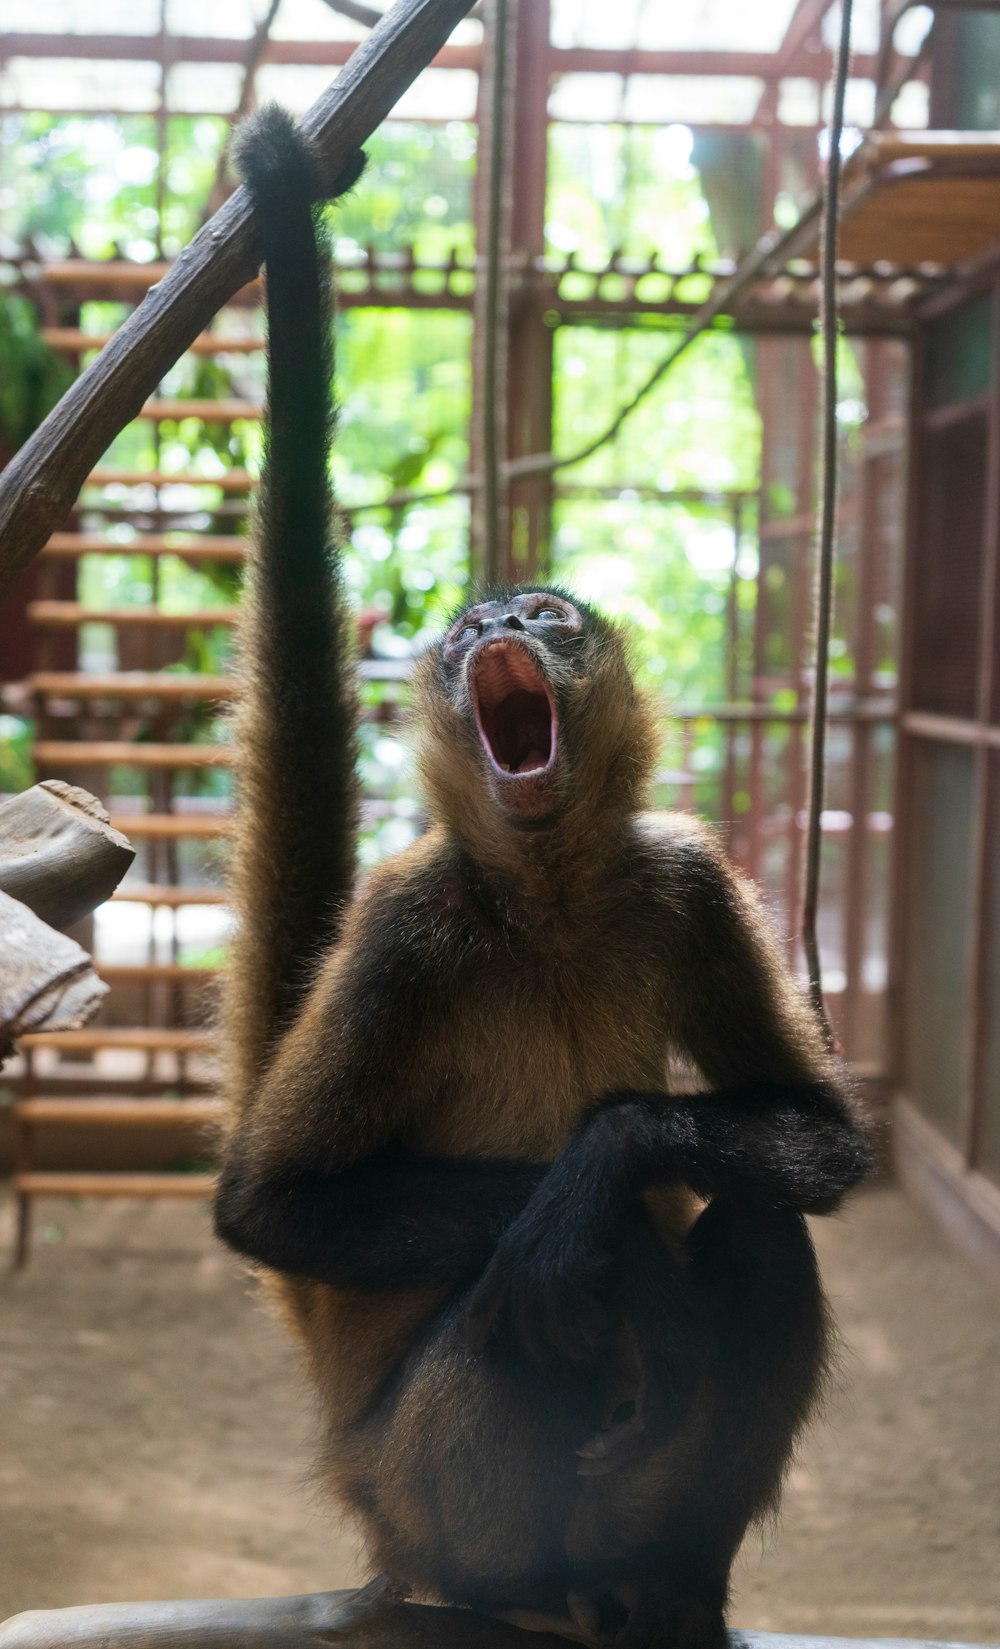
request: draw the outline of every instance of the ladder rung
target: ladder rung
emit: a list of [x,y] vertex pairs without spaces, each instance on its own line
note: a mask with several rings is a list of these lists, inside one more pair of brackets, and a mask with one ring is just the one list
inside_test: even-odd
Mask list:
[[162,814],[118,813],[110,815],[113,827],[133,839],[215,839],[227,836],[232,828],[233,820],[230,814],[198,814],[194,813]]
[[[262,350],[265,346],[264,338],[248,336],[228,337],[211,332],[205,332],[188,344],[186,353],[207,356],[222,354],[246,354]],[[115,334],[111,332],[89,333],[73,327],[44,327],[41,333],[42,338],[51,348],[76,353],[82,353],[101,349]]]
[[165,556],[174,555],[183,559],[242,563],[246,553],[246,539],[243,535],[188,537],[181,542],[174,541],[177,535],[157,534],[137,534],[126,542],[119,542],[99,533],[58,532],[52,535],[42,553],[48,556],[76,557],[88,554]]
[[236,753],[231,745],[147,743],[120,741],[59,741],[43,740],[34,744],[32,752],[34,760],[40,766],[66,767],[124,765],[147,769],[168,769],[192,767],[227,767],[233,765]]
[[125,883],[118,887],[110,896],[112,902],[129,902],[176,908],[195,905],[225,905],[228,901],[228,895],[224,889],[212,887],[189,887],[142,883],[131,884]]
[[218,399],[204,398],[156,398],[145,403],[139,414],[140,419],[158,422],[175,419],[193,418],[206,422],[217,422],[228,423],[240,420],[260,420],[263,410],[260,403],[247,399],[231,397]]
[[15,1099],[14,1114],[19,1121],[33,1125],[60,1126],[66,1125],[109,1126],[127,1125],[152,1126],[204,1126],[222,1123],[227,1115],[224,1101],[203,1098],[183,1099],[146,1098],[140,1099],[118,1098],[113,1096],[52,1098],[31,1096]]
[[74,601],[39,600],[28,603],[27,611],[30,622],[41,627],[77,627],[86,623],[98,623],[169,628],[186,628],[223,626],[230,627],[236,622],[238,610],[235,606],[224,606],[185,613],[138,605],[103,609],[90,608]]
[[89,1053],[106,1050],[195,1054],[215,1052],[218,1045],[215,1037],[210,1032],[170,1028],[128,1027],[110,1027],[106,1026],[56,1032],[37,1032],[23,1036],[18,1043],[23,1048],[52,1048],[60,1051]]
[[215,676],[178,672],[127,672],[95,673],[40,671],[27,678],[27,685],[37,693],[70,698],[137,700],[151,699],[206,702],[230,700],[236,693],[236,678],[231,676]]
[[141,471],[112,466],[99,466],[90,473],[83,485],[97,487],[114,485],[131,486],[148,485],[158,487],[182,486],[191,487],[215,487],[227,492],[248,492],[255,486],[255,479],[244,469],[231,469],[211,478],[195,472],[167,472],[159,470]]
[[30,1171],[14,1175],[14,1191],[26,1196],[166,1197],[208,1197],[214,1189],[217,1176],[206,1173],[90,1173],[66,1171],[50,1172]]
[[106,965],[99,961],[96,966],[100,978],[110,986],[124,986],[162,983],[177,986],[195,986],[202,988],[218,977],[219,968],[211,966],[187,966],[177,963],[153,963]]

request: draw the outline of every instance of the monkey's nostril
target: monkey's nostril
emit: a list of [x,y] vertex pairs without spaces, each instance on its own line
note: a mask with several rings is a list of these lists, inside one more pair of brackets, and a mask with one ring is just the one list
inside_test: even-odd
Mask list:
[[506,626],[515,630],[523,630],[525,627],[521,619],[515,614],[507,614],[503,622]]

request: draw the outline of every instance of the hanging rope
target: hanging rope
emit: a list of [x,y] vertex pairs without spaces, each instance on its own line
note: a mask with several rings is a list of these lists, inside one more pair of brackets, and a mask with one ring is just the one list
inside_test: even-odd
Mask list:
[[850,56],[850,35],[853,0],[841,0],[841,29],[833,85],[833,102],[829,132],[829,150],[823,197],[821,258],[822,408],[822,482],[816,567],[814,688],[810,732],[810,764],[806,853],[801,932],[807,965],[810,997],[829,1040],[833,1042],[823,1000],[821,963],[817,932],[825,771],[829,649],[832,608],[837,492],[837,363],[838,329],[836,270],[844,108]]

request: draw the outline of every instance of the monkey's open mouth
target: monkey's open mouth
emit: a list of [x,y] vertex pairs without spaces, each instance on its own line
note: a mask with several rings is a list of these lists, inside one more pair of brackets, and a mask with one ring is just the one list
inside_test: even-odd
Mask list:
[[526,647],[511,641],[491,641],[482,649],[474,663],[473,696],[480,736],[493,766],[502,773],[522,778],[546,772],[554,756],[556,723],[551,690]]

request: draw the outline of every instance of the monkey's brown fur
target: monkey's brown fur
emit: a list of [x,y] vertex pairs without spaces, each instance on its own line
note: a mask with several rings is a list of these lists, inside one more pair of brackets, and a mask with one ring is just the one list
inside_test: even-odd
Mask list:
[[[303,653],[287,611],[295,576],[266,570],[284,556],[310,563],[309,622],[330,564],[288,533],[273,493],[276,349],[272,317],[272,466],[243,647],[250,674],[240,715],[241,830],[233,875],[242,933],[230,974],[228,1020],[234,1116],[217,1218],[226,1240],[269,1263],[301,1187],[312,1197],[304,1237],[331,1256],[268,1278],[304,1347],[324,1418],[323,1476],[363,1522],[373,1563],[426,1595],[497,1609],[565,1612],[565,1596],[586,1593],[595,1630],[622,1625],[629,1643],[720,1644],[728,1565],[749,1521],[773,1508],[792,1444],[823,1377],[825,1310],[800,1206],[832,1206],[836,1197],[718,1193],[710,1173],[651,1172],[635,1185],[652,1217],[615,1227],[614,1262],[595,1287],[612,1332],[579,1360],[540,1366],[488,1332],[496,1304],[475,1291],[487,1252],[469,1275],[423,1285],[316,1281],[337,1274],[337,1255],[320,1222],[352,1175],[398,1151],[408,1160],[545,1165],[589,1149],[596,1174],[622,1117],[656,1117],[656,1101],[694,1066],[709,1091],[822,1094],[850,1117],[822,1039],[749,884],[729,866],[711,833],[688,817],[645,812],[657,737],[653,711],[634,685],[621,632],[559,590],[550,599],[580,619],[579,634],[551,635],[525,595],[501,594],[450,633],[459,639],[424,653],[413,678],[422,777],[433,825],[410,850],[378,868],[341,916],[354,792],[344,755],[351,742],[337,576],[329,641]],[[508,778],[488,760],[472,683],[494,625],[500,657],[540,669],[558,713],[549,772]],[[580,1449],[591,1432],[615,1437],[608,1410],[644,1386],[640,1440],[603,1475],[581,1475]],[[539,795],[527,819],[502,800],[513,793]],[[524,1195],[492,1231],[496,1253]],[[487,1328],[469,1339],[469,1300]],[[796,1119],[791,1154],[809,1152]],[[592,1113],[605,1094],[629,1103]]]

